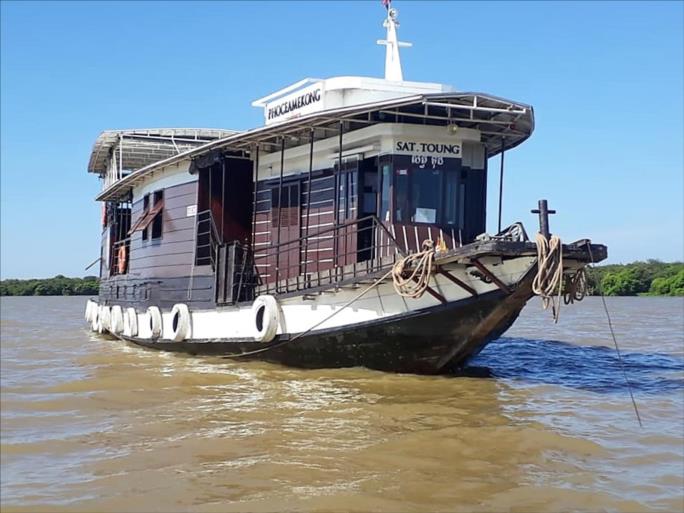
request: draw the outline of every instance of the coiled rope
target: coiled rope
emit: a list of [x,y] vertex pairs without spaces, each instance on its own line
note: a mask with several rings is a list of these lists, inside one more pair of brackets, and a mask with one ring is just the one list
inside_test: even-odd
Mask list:
[[581,267],[574,274],[566,276],[564,288],[564,304],[568,305],[573,303],[576,301],[582,301],[586,295],[587,291],[587,282],[585,268]]
[[535,240],[537,248],[537,260],[538,268],[532,284],[532,289],[534,293],[542,298],[542,305],[545,311],[551,304],[554,323],[558,322],[560,307],[560,302],[562,291],[563,265],[562,244],[560,238],[554,235],[548,240],[540,233],[537,233]]
[[425,240],[422,245],[422,251],[417,253],[408,255],[395,263],[392,269],[392,275],[395,292],[400,296],[415,299],[420,298],[425,292],[429,285],[435,252],[434,242],[430,240]]

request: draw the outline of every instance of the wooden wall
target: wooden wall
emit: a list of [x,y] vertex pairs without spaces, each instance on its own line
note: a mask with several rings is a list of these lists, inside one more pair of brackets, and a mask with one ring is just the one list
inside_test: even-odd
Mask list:
[[[131,235],[131,240],[128,273],[103,280],[100,287],[100,297],[112,303],[135,307],[141,309],[151,305],[157,305],[168,309],[180,301],[196,307],[213,307],[213,272],[209,266],[193,266],[195,247],[195,216],[187,216],[187,207],[197,203],[197,181],[165,188],[162,230],[162,238],[153,240],[142,241],[142,232],[138,231]],[[143,198],[139,197],[132,205],[132,223],[136,222],[143,212]]]

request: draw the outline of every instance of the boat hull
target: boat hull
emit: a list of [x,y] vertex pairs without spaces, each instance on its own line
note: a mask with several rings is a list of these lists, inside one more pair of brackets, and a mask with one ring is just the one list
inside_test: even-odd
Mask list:
[[[262,360],[302,368],[333,368],[359,366],[385,371],[430,374],[445,372],[461,366],[471,357],[476,354],[490,341],[498,337],[511,326],[531,295],[529,279],[524,279],[513,293],[508,294],[498,290],[486,294],[385,319],[325,330],[315,331],[295,339],[295,335],[280,335],[267,344],[250,340],[209,340],[193,339],[177,342],[160,339],[156,340],[120,337],[145,347],[201,355],[217,355],[232,358]],[[254,353],[243,357],[237,356],[244,353]]]

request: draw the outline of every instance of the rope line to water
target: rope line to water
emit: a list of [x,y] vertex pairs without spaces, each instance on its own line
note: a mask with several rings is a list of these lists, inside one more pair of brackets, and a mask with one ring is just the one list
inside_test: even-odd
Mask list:
[[296,341],[301,338],[332,318],[343,310],[348,307],[366,294],[371,290],[376,287],[393,273],[393,268],[365,289],[339,308],[323,319],[319,321],[306,330],[289,339],[284,340],[275,344],[255,350],[231,355],[224,355],[223,358],[228,358],[228,359],[244,357],[262,353]]
[[[629,392],[634,411],[640,427],[643,428],[643,425],[633,393],[631,382],[628,378],[616,336],[613,327],[612,322],[602,288],[601,281],[599,278],[597,281],[597,287],[599,291],[604,309],[607,319],[610,332],[613,340],[621,370]],[[594,264],[593,255],[591,249],[591,243],[588,241],[587,246],[591,263]]]
[[[425,240],[422,245],[423,251],[408,255],[396,262],[390,270],[358,294],[329,315],[316,323],[306,330],[290,338],[269,346],[254,350],[231,355],[225,355],[224,358],[239,358],[263,353],[296,341],[326,322],[361,298],[391,275],[396,293],[401,296],[415,299],[420,298],[428,287],[431,274],[435,250],[433,241]],[[406,269],[411,267],[413,268],[409,275]]]

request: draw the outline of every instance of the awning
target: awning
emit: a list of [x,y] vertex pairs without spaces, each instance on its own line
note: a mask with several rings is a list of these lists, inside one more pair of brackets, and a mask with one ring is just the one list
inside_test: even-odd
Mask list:
[[404,123],[440,126],[457,125],[461,127],[479,129],[489,157],[519,145],[530,136],[534,128],[534,114],[531,106],[492,96],[478,93],[438,93],[434,94],[422,94],[318,112],[272,125],[234,134],[146,166],[116,182],[101,193],[96,199],[101,201],[117,199],[124,196],[134,184],[138,183],[150,173],[168,165],[195,157],[215,149],[248,153],[258,145],[270,152],[279,149],[283,137],[286,149],[306,144],[313,128],[317,140],[334,136],[340,132],[342,122],[344,133],[378,123]]
[[238,132],[233,130],[190,128],[160,128],[152,129],[109,130],[101,133],[94,143],[88,166],[88,172],[100,174],[104,174],[107,170],[108,162],[113,153],[118,163],[124,170],[133,171],[198,147],[215,140],[225,138]]

